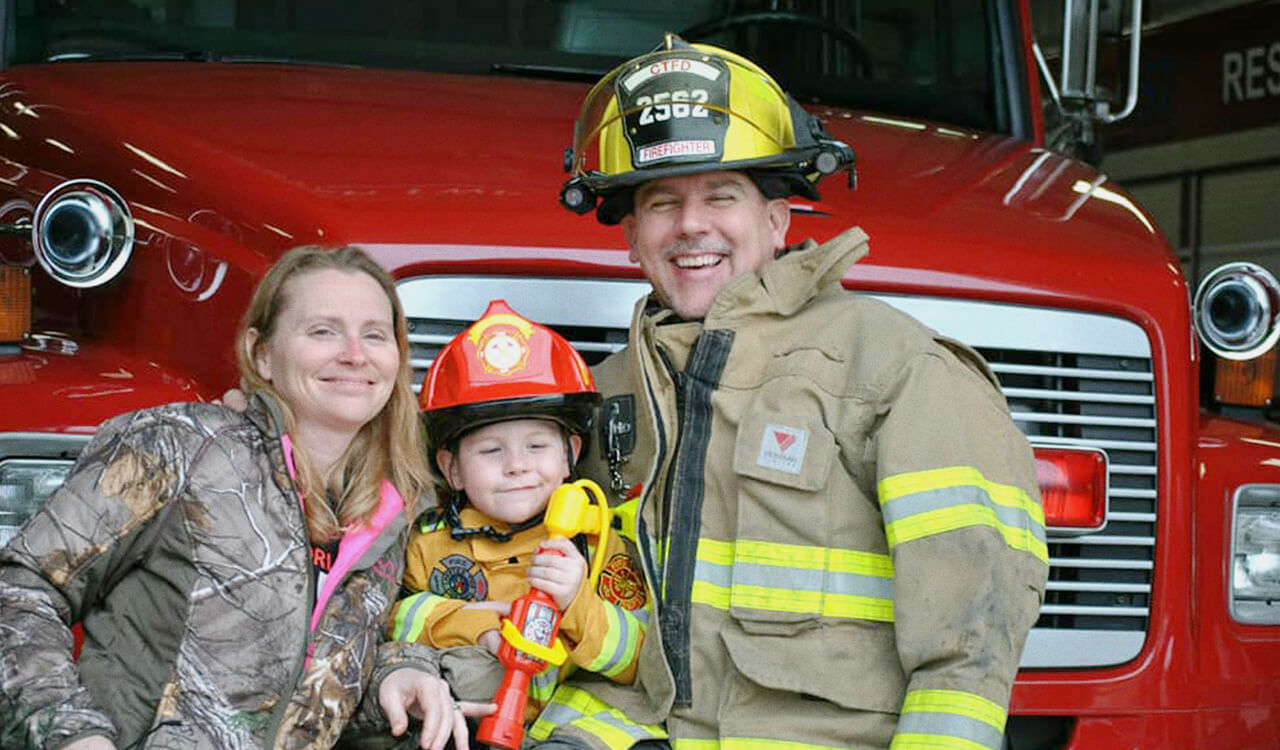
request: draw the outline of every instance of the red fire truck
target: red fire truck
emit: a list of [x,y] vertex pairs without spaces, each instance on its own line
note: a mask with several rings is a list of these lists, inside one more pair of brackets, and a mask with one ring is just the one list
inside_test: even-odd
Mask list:
[[[1014,418],[1044,457],[1052,570],[1041,618],[1030,636],[1013,699],[1006,744],[1013,749],[1280,748],[1280,435],[1258,409],[1271,399],[1280,294],[1265,270],[1244,263],[1214,272],[1196,297],[1150,216],[1105,175],[1046,146],[1042,60],[1033,50],[1028,0],[830,0],[819,2],[560,0],[276,0],[83,0],[2,4],[0,49],[0,542],[60,483],[95,425],[119,412],[160,403],[214,397],[236,382],[230,337],[256,278],[286,248],[306,244],[365,246],[395,274],[410,321],[418,370],[495,296],[563,332],[594,360],[622,346],[634,301],[648,290],[616,231],[556,206],[576,109],[594,79],[671,31],[741,52],[760,63],[857,154],[857,187],[827,183],[823,202],[793,201],[793,238],[828,238],[854,223],[869,231],[872,251],[844,280],[979,348],[1002,381]],[[1064,19],[1063,69],[1085,71],[1081,87],[1069,74],[1051,87],[1072,133],[1111,111],[1092,94],[1087,9]],[[1092,461],[1053,463],[1083,451]]]

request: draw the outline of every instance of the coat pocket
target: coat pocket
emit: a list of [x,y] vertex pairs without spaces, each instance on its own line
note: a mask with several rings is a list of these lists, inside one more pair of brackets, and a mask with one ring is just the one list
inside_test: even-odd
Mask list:
[[819,420],[792,417],[754,410],[741,420],[733,458],[737,499],[737,514],[733,539],[717,556],[717,563],[728,567],[725,577],[729,585],[729,610],[747,628],[785,635],[817,624],[824,595],[829,528],[830,499],[825,492],[835,449],[834,437]]
[[747,680],[769,690],[821,699],[848,710],[864,710],[895,714],[899,713],[905,691],[906,679],[898,658],[891,626],[853,624],[819,627],[787,636],[750,634],[730,621],[720,633],[732,663]]

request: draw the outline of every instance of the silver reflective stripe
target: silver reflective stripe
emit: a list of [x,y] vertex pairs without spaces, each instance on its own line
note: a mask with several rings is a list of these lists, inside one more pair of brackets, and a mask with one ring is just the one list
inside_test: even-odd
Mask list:
[[1026,529],[1035,538],[1042,543],[1046,542],[1045,531],[1042,525],[1030,518],[1024,509],[1007,506],[994,502],[986,491],[976,486],[958,486],[931,490],[895,497],[881,506],[886,525],[923,513],[963,505],[983,505],[992,510],[1001,523],[1015,528]]
[[560,672],[559,667],[550,664],[545,670],[533,676],[530,687],[530,694],[538,698],[544,702],[550,698],[558,682]]
[[419,592],[401,601],[402,607],[407,601],[410,605],[406,610],[402,610],[394,615],[392,621],[393,635],[397,640],[416,641],[421,636],[421,632],[425,627],[425,622],[419,622],[419,616],[424,618],[440,603],[441,597],[427,592]]
[[842,594],[880,599],[891,599],[893,595],[893,578],[835,572],[827,570],[762,565],[751,563],[736,563],[731,567],[700,559],[695,569],[695,580],[728,589],[734,586],[753,586],[801,591],[824,592],[831,594]]
[[418,616],[419,610],[426,606],[434,607],[432,601],[436,596],[425,593],[421,593],[408,598],[413,601],[411,606],[403,618],[405,622],[410,624],[414,622]]
[[810,591],[863,596],[889,599],[893,594],[893,579],[829,571],[770,566],[746,563],[734,563],[732,574],[733,585],[761,586],[802,591]]
[[634,645],[631,641],[632,637],[631,619],[621,607],[606,602],[606,616],[609,622],[609,628],[617,633],[617,639],[613,652],[605,662],[595,671],[606,674],[615,669],[634,652]]
[[539,717],[538,722],[549,722],[557,726],[566,726],[577,720],[588,718],[606,724],[631,737],[638,740],[652,738],[652,734],[639,725],[621,720],[607,712],[599,712],[590,717],[564,704],[554,702],[547,705]]
[[732,569],[730,566],[717,564],[704,559],[699,559],[695,566],[695,580],[707,583],[727,590],[733,583]]
[[[901,715],[896,732],[897,735],[924,735],[959,738],[993,750],[1001,750],[1003,741],[1003,732],[990,724],[978,719],[951,713],[920,711],[912,711]],[[947,747],[946,743],[940,739],[936,742],[938,747]]]

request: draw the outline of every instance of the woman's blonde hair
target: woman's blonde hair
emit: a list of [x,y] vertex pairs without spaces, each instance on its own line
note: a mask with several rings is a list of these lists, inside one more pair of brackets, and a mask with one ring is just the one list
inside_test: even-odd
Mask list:
[[304,496],[307,527],[312,541],[330,541],[345,527],[368,520],[379,505],[381,481],[389,479],[402,496],[411,518],[419,495],[432,487],[431,475],[426,462],[426,449],[415,396],[410,385],[411,371],[405,318],[390,274],[360,248],[352,246],[330,249],[317,246],[304,246],[290,250],[275,263],[259,283],[238,329],[236,353],[241,376],[249,391],[260,390],[270,394],[280,406],[288,433],[294,431],[295,419],[290,405],[258,370],[255,358],[260,348],[272,341],[279,319],[289,302],[290,282],[307,273],[326,269],[367,274],[381,286],[392,308],[395,339],[399,353],[399,368],[389,399],[379,414],[360,429],[338,462],[322,477],[308,458],[306,446],[293,441],[293,458],[297,473],[297,483]]

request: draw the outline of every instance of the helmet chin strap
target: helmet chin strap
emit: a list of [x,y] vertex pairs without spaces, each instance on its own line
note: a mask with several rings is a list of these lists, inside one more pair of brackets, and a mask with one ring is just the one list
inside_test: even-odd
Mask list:
[[540,513],[529,519],[509,527],[507,531],[501,531],[489,524],[476,527],[468,527],[464,526],[460,517],[460,511],[465,505],[465,494],[456,491],[445,503],[443,508],[444,520],[450,525],[450,535],[453,540],[459,541],[476,536],[484,536],[499,542],[509,541],[513,536],[542,522],[544,514]]

